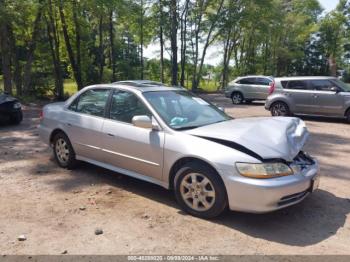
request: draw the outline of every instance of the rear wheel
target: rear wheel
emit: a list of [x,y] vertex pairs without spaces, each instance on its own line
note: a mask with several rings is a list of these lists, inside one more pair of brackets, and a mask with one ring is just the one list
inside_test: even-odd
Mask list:
[[192,215],[203,218],[212,218],[221,214],[227,206],[227,199],[225,186],[215,171],[200,163],[188,163],[176,173],[174,184],[175,186],[175,194],[177,201],[183,210]]
[[276,103],[272,104],[270,109],[272,117],[273,116],[288,116],[290,115],[290,111],[288,105],[286,103],[282,102],[274,102]]
[[75,157],[75,153],[71,144],[68,138],[64,133],[60,132],[54,136],[53,143],[53,149],[55,158],[59,166],[65,168],[71,169],[75,167],[77,162],[76,158]]
[[242,94],[239,92],[233,92],[231,96],[232,102],[234,104],[240,104],[242,103],[244,99]]

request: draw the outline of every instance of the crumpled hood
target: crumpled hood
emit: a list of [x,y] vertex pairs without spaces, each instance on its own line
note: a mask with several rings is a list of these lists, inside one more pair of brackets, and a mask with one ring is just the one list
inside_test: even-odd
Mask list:
[[283,159],[287,161],[292,161],[302,148],[304,145],[309,135],[304,122],[298,118],[286,117],[259,117],[255,118],[237,119],[192,129],[185,132],[199,137],[218,139],[233,142],[257,154],[264,159]]

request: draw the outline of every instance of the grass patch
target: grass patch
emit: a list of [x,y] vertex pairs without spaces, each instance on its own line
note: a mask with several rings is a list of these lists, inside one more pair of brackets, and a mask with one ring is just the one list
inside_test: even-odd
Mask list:
[[70,96],[72,95],[78,91],[77,85],[75,81],[71,79],[65,79],[64,82],[64,94],[68,95],[66,96]]

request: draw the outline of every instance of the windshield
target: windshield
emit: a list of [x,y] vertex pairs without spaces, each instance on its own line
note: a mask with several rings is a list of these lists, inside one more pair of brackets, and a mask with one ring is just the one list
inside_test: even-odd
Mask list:
[[183,90],[175,91],[165,91],[145,92],[144,96],[166,123],[173,129],[180,130],[190,129],[202,126],[224,121],[231,119],[231,118],[218,108],[199,97],[195,96],[189,92]]
[[350,84],[347,84],[338,79],[333,79],[335,80],[331,80],[333,81],[345,91],[348,92],[350,92]]

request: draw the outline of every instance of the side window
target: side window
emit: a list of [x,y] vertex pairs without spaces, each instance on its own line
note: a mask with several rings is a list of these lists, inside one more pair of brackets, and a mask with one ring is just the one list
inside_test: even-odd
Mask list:
[[337,86],[327,80],[310,80],[310,81],[312,88],[312,89],[322,91],[331,91],[331,88]]
[[272,80],[265,78],[256,78],[256,84],[259,85],[264,85],[269,86],[272,81]]
[[305,81],[289,81],[286,88],[289,89],[303,90],[307,90],[308,88],[307,82]]
[[255,82],[255,78],[244,78],[240,80],[239,79],[239,84],[243,84],[252,85],[256,84]]
[[82,94],[70,105],[69,109],[73,110],[73,111],[86,114],[103,117],[104,115],[105,109],[110,91],[111,90],[105,89],[90,89]]
[[111,105],[110,110],[110,114],[109,114],[111,119],[127,123],[131,123],[134,116],[141,115],[146,115],[150,117],[152,116],[151,112],[148,109],[140,100],[136,95],[130,92],[124,91],[118,90],[120,91],[115,91],[112,97]]

